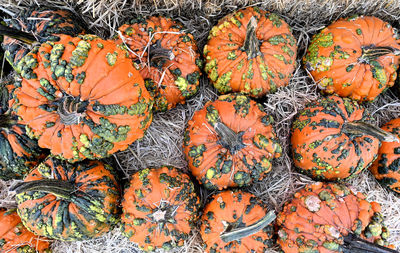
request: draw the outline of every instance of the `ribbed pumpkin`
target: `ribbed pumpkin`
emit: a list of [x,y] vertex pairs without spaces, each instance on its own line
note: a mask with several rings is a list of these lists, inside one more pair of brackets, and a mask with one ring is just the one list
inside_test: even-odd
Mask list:
[[49,157],[26,176],[23,183],[17,185],[15,189],[17,193],[16,198],[18,206],[18,213],[25,226],[31,231],[39,235],[54,239],[66,241],[85,240],[100,236],[105,232],[109,231],[119,220],[118,211],[118,207],[120,199],[120,191],[114,170],[110,166],[98,161],[85,161],[78,163],[72,164]]
[[202,110],[197,111],[189,122],[185,132],[184,145],[184,153],[188,162],[193,175],[207,188],[216,188],[221,189],[229,187],[240,187],[249,185],[255,180],[261,180],[271,169],[271,159],[280,157],[282,150],[272,126],[273,120],[272,116],[266,114],[263,110],[262,106],[253,101],[248,97],[244,95],[221,95],[219,99],[213,102],[207,102]]
[[373,100],[385,89],[392,86],[397,76],[396,71],[398,68],[400,56],[400,51],[399,36],[397,32],[390,24],[375,17],[363,16],[354,16],[337,20],[317,34],[313,36],[311,43],[303,60],[305,66],[323,91],[329,94],[335,93],[341,96],[363,101],[369,101]]
[[5,210],[7,209],[0,208],[0,246],[1,252],[8,253],[33,253],[37,252],[39,253],[50,252],[48,239],[37,236],[32,233],[25,228],[21,221],[15,209]]
[[[378,152],[378,157],[370,168],[370,170],[377,180],[383,185],[396,192],[400,193],[400,143],[396,142],[383,142]],[[393,119],[387,123],[381,128],[384,130],[390,132],[394,134],[400,138],[400,119]]]
[[46,157],[48,152],[41,149],[38,145],[37,141],[28,137],[23,122],[19,121],[16,115],[9,110],[9,107],[13,105],[14,101],[11,96],[14,88],[13,84],[9,81],[0,82],[0,159],[0,179],[4,180],[19,179],[37,164]]
[[204,55],[206,59],[205,70],[213,83],[215,88],[221,93],[238,92],[242,92],[254,97],[260,97],[268,93],[273,93],[279,87],[288,85],[289,81],[296,66],[297,42],[291,32],[291,29],[283,19],[276,14],[267,12],[257,7],[247,7],[249,8],[239,10],[226,16],[219,21],[217,25],[212,28],[208,37],[208,42],[204,49]]
[[271,224],[276,217],[273,211],[268,213],[261,201],[256,198],[253,194],[241,191],[225,191],[214,195],[211,201],[206,206],[201,221],[200,233],[203,240],[206,245],[206,252],[263,252],[273,245],[273,238],[274,230]]
[[124,197],[122,204],[123,211],[122,220],[122,230],[124,235],[128,237],[132,241],[138,244],[140,248],[146,251],[151,251],[159,248],[170,249],[177,246],[182,246],[184,242],[188,237],[198,218],[198,213],[200,205],[199,200],[189,176],[172,167],[159,167],[161,168],[145,169],[133,174],[130,182],[130,186],[125,190]]
[[116,37],[118,43],[125,45],[129,48],[130,56],[140,67],[140,72],[145,80],[147,88],[154,93],[155,99],[155,110],[164,111],[172,108],[181,103],[183,104],[187,98],[195,94],[198,89],[201,72],[202,63],[193,35],[185,31],[186,29],[182,24],[167,17],[147,17],[149,18],[139,17],[135,18],[128,24],[122,25],[119,29],[119,33]]
[[[285,204],[282,212],[278,214],[277,220],[278,232],[278,243],[284,252],[288,253],[307,252],[322,252],[326,253],[333,252],[397,252],[386,248],[372,245],[366,242],[370,242],[384,246],[388,246],[387,239],[389,235],[387,228],[383,225],[383,216],[379,213],[381,209],[380,205],[375,202],[368,202],[363,194],[359,193],[354,193],[347,187],[339,184],[318,182],[318,183],[308,185],[303,189],[295,193],[293,200]],[[376,246],[379,250],[373,250]]]
[[153,100],[144,85],[144,81],[137,70],[133,66],[125,51],[121,49],[112,41],[103,40],[93,35],[82,35],[78,37],[72,37],[65,35],[59,35],[60,41],[56,42],[45,42],[23,58],[20,63],[21,68],[22,82],[16,84],[15,94],[17,101],[15,108],[16,112],[28,126],[32,137],[38,138],[39,146],[50,149],[52,154],[59,156],[72,162],[87,158],[92,159],[101,158],[125,149],[136,140],[143,137],[145,131],[149,126],[152,120],[152,108]]
[[369,124],[371,118],[367,111],[358,103],[347,98],[341,98],[337,96],[327,96],[306,104],[305,108],[298,113],[292,125],[291,134],[292,132],[291,140],[294,163],[297,168],[302,172],[316,179],[331,180],[337,180],[346,178],[359,173],[365,168],[369,167],[376,158],[380,144],[380,140],[393,141],[398,141],[397,137],[374,126]]
[[[39,7],[34,7],[24,8],[15,18],[5,19],[7,25],[16,29],[34,34],[40,43],[48,41],[59,41],[57,34],[65,34],[73,36],[84,33],[85,31],[85,26],[82,20],[72,12],[66,9],[58,9],[51,7],[43,6]],[[6,51],[6,58],[8,62],[16,68],[21,59],[30,52],[30,49],[23,43],[9,37],[5,36],[1,47]]]

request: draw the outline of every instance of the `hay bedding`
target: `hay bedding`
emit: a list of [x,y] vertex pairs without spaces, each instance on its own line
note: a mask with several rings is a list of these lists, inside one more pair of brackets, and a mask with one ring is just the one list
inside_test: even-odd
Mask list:
[[[34,0],[0,0],[1,8],[14,13],[28,5],[49,5],[75,9],[89,24],[93,32],[106,38],[115,32],[116,28],[135,13],[149,15],[158,13],[167,14],[184,23],[197,40],[200,48],[206,43],[208,32],[218,19],[230,12],[247,5],[258,5],[267,10],[279,12],[291,26],[298,41],[298,64],[303,55],[312,35],[331,22],[339,18],[358,13],[377,16],[399,27],[400,11],[400,1],[392,0],[385,1],[369,0],[352,1],[326,0],[306,0],[302,1],[290,0],[249,1],[231,0],[211,1],[191,0],[154,0],[150,1],[102,0],[54,0],[50,1]],[[315,99],[319,96],[313,81],[299,64],[289,86],[279,89],[277,93],[268,95],[262,101],[266,112],[272,114],[276,120],[275,128],[284,148],[284,156],[274,163],[273,169],[265,180],[252,186],[248,190],[258,196],[272,209],[281,210],[283,203],[291,198],[292,194],[306,184],[312,182],[308,177],[296,173],[289,155],[289,133],[292,120],[295,114],[304,106],[305,102]],[[133,172],[151,166],[170,165],[187,170],[181,147],[185,125],[195,111],[199,109],[209,100],[214,100],[217,96],[207,78],[202,76],[200,92],[187,103],[167,112],[155,114],[152,124],[143,140],[132,144],[128,150],[114,155],[115,164],[123,173],[124,179],[128,179]],[[357,190],[366,193],[368,201],[378,201],[382,206],[382,212],[391,233],[390,242],[400,249],[400,197],[382,188],[367,170],[348,182]],[[89,241],[68,243],[56,241],[53,245],[54,252],[72,253],[79,252],[139,252],[138,248],[122,236],[118,228],[98,239]],[[396,90],[392,88],[372,103],[367,104],[367,108],[373,115],[380,125],[400,115],[400,102],[395,95]],[[196,231],[186,242],[184,247],[174,250],[176,252],[202,252],[200,235]],[[13,182],[0,182],[0,206],[10,207],[15,205],[12,192],[7,190]],[[202,190],[201,195],[203,204],[211,193]]]

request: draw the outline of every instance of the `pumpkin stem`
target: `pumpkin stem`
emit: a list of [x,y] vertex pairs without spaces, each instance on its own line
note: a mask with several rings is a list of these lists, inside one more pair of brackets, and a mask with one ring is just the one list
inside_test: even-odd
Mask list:
[[14,117],[9,114],[1,114],[0,117],[0,128],[8,128],[15,124],[17,124],[17,120],[14,118],[16,117]]
[[214,128],[218,135],[220,139],[218,142],[225,148],[229,150],[231,154],[234,154],[241,149],[245,147],[245,146],[242,140],[242,135],[243,137],[244,132],[241,132],[237,133],[223,123],[221,122],[217,122],[214,126]]
[[6,36],[20,41],[28,45],[33,46],[35,46],[33,45],[39,42],[37,40],[32,34],[17,30],[17,29],[9,27],[5,25],[0,23],[0,35]]
[[385,46],[379,47],[372,45],[368,46],[362,47],[362,54],[359,60],[361,63],[365,63],[369,64],[372,61],[377,59],[378,57],[386,55],[391,53],[395,55],[400,55],[400,50],[396,49],[397,48],[389,47]]
[[154,44],[152,44],[149,48],[149,59],[151,66],[157,67],[157,68],[161,70],[167,60],[172,60],[176,57],[175,56],[171,50],[163,48],[161,45],[161,41],[159,40]]
[[56,179],[42,179],[38,180],[26,182],[22,182],[16,185],[9,190],[16,191],[17,194],[26,192],[31,191],[39,191],[53,194],[61,198],[66,200],[70,200],[73,192],[76,190],[72,183]]
[[247,26],[246,37],[243,45],[241,49],[243,51],[247,53],[248,57],[248,59],[251,59],[256,57],[261,54],[260,47],[259,48],[260,42],[257,38],[256,34],[257,22],[256,17],[252,16]]
[[226,243],[240,239],[254,234],[258,232],[267,226],[276,219],[276,215],[274,211],[270,211],[262,218],[256,222],[248,226],[241,228],[233,228],[229,231],[224,231],[220,236],[221,240]]
[[349,233],[348,235],[344,237],[344,245],[340,247],[342,247],[344,253],[398,253],[398,251],[382,246],[369,242],[356,236],[352,233]]
[[70,96],[65,97],[67,98],[62,99],[60,105],[59,103],[57,111],[60,117],[61,123],[65,124],[63,125],[68,125],[79,124],[80,121],[89,102],[85,101],[80,101],[80,100]]
[[364,122],[348,122],[344,124],[342,128],[342,132],[346,134],[363,135],[370,135],[380,140],[380,141],[389,142],[399,142],[399,138],[395,135],[389,132],[383,130],[378,127],[368,124]]

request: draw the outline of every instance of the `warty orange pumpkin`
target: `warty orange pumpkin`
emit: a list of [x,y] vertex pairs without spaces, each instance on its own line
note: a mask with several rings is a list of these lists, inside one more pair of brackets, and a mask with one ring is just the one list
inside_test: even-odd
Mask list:
[[340,96],[362,101],[369,101],[373,100],[385,89],[392,86],[397,76],[396,70],[398,69],[400,56],[399,34],[390,24],[378,18],[369,16],[353,16],[337,20],[317,34],[313,36],[311,43],[303,60],[305,66],[323,92],[330,94],[334,93]]
[[122,206],[123,210],[122,221],[122,232],[133,242],[137,243],[141,249],[148,251],[152,251],[158,248],[163,248],[168,250],[174,247],[181,246],[188,237],[198,218],[198,213],[200,205],[198,197],[193,184],[188,175],[175,168],[166,166],[158,168],[145,169],[132,175],[129,186],[125,191]]
[[182,24],[169,18],[160,16],[145,17],[139,16],[136,18],[132,19],[130,23],[122,25],[119,29],[119,34],[115,36],[118,44],[119,43],[127,47],[130,56],[140,68],[140,72],[145,80],[147,88],[154,94],[155,100],[154,109],[160,111],[165,111],[174,107],[178,104],[183,104],[187,98],[193,95],[198,91],[199,85],[199,80],[201,73],[202,61],[192,34],[188,33]]
[[262,106],[253,101],[247,96],[238,94],[234,95],[221,95],[215,102],[207,102],[203,109],[196,112],[186,128],[183,146],[188,165],[192,173],[205,187],[210,189],[248,186],[254,181],[263,179],[272,167],[271,163],[272,159],[280,157],[282,149],[277,138],[272,125],[274,121],[272,117],[264,112]]
[[48,239],[34,235],[34,234],[26,229],[22,223],[20,218],[17,213],[15,209],[5,210],[7,209],[0,208],[0,252],[9,253],[41,253],[50,252],[50,244]]
[[372,119],[367,111],[358,103],[347,98],[341,98],[337,96],[329,96],[320,98],[315,101],[306,104],[305,108],[299,112],[292,124],[291,133],[291,141],[294,164],[301,172],[318,180],[337,180],[344,179],[359,173],[364,169],[370,166],[377,157],[378,149],[380,145],[380,141],[400,141],[396,136],[370,124]]
[[380,213],[381,209],[380,205],[375,202],[368,202],[362,193],[355,193],[347,187],[339,184],[318,182],[318,183],[307,185],[306,187],[295,193],[293,200],[287,202],[277,217],[278,235],[278,243],[283,251],[287,253],[308,252],[321,252],[328,253],[332,252],[359,253],[373,252],[378,253],[395,253],[396,251],[386,247],[393,247],[393,245],[389,245],[387,241],[389,233],[383,222],[383,218]]
[[120,202],[120,190],[116,174],[112,167],[99,161],[85,161],[72,164],[50,157],[40,164],[25,177],[24,181],[13,188],[17,192],[16,199],[18,206],[17,211],[24,225],[35,234],[58,240],[69,241],[85,240],[100,236],[111,229],[119,221],[118,206]]
[[204,49],[204,55],[206,59],[205,70],[218,92],[223,94],[231,92],[241,92],[249,95],[253,97],[260,97],[266,94],[275,92],[279,87],[288,85],[289,81],[296,66],[297,42],[292,34],[291,29],[283,19],[276,14],[267,12],[257,7],[249,7],[237,11],[226,16],[219,21],[217,25],[212,28],[208,37],[208,42]]
[[273,238],[274,231],[272,223],[276,217],[274,210],[267,213],[267,209],[264,206],[261,201],[256,198],[253,194],[237,190],[238,191],[226,191],[218,193],[212,197],[212,199],[205,207],[201,221],[200,233],[203,240],[206,245],[205,251],[209,253],[226,252],[263,252],[273,245]]

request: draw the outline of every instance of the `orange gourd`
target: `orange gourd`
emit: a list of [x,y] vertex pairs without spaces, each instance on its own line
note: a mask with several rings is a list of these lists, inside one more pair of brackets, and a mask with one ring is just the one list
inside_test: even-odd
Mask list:
[[133,242],[137,243],[142,250],[150,251],[160,248],[168,250],[174,247],[181,246],[188,237],[198,218],[198,213],[200,205],[198,197],[193,184],[190,179],[189,176],[172,167],[159,167],[161,168],[145,169],[132,175],[129,187],[125,190],[124,197],[122,204],[123,211],[122,220],[122,232],[126,236]]
[[397,76],[396,70],[398,69],[400,56],[400,51],[399,36],[396,30],[388,23],[378,18],[369,16],[353,16],[348,18],[344,18],[337,20],[317,34],[313,36],[311,43],[303,60],[305,66],[323,92],[329,94],[335,93],[340,96],[362,101],[369,101],[373,100],[383,91],[387,88],[393,86],[395,80]]
[[229,187],[236,187],[249,186],[253,181],[262,180],[272,168],[271,163],[272,159],[280,157],[282,150],[272,125],[274,121],[272,117],[264,112],[262,106],[253,101],[248,97],[244,95],[223,95],[213,102],[207,102],[202,110],[197,111],[189,122],[185,132],[184,145],[184,153],[188,162],[189,168],[194,176],[207,188],[214,189],[216,188],[221,189]]
[[217,25],[212,28],[208,37],[208,42],[204,49],[204,55],[206,59],[205,70],[217,90],[223,94],[231,92],[241,92],[249,95],[253,97],[260,97],[266,94],[275,92],[279,87],[288,85],[289,81],[296,66],[297,44],[296,40],[292,34],[291,29],[285,21],[276,14],[267,12],[257,7],[250,7],[236,11],[226,16],[219,21]]

